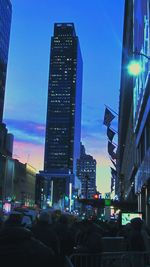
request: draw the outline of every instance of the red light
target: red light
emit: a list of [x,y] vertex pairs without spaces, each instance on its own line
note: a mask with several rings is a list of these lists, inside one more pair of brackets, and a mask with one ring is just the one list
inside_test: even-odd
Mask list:
[[96,199],[100,198],[99,197],[98,194],[95,194],[94,197]]

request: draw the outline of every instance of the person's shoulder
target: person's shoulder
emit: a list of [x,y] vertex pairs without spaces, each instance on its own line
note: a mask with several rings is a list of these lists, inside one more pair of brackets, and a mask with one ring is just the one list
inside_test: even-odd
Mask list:
[[31,239],[31,246],[33,253],[37,254],[40,253],[42,254],[54,256],[54,253],[52,249],[48,247],[43,243],[39,240],[33,237]]

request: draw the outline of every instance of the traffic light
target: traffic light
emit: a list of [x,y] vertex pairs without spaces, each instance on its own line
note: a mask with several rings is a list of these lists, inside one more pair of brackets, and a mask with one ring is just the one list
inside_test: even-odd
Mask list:
[[98,193],[97,195],[96,193],[94,196],[94,199],[98,199],[99,197]]
[[68,202],[69,200],[69,198],[66,194],[65,196],[65,201]]

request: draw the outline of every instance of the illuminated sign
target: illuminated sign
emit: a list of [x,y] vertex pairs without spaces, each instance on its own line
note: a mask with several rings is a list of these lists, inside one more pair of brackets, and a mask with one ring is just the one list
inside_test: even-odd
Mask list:
[[111,206],[111,199],[105,199],[105,206]]

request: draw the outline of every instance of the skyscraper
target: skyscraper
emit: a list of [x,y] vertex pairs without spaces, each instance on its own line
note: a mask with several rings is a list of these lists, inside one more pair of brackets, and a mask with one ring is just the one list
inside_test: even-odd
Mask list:
[[[68,183],[64,184],[66,175],[75,175],[76,171],[76,162],[80,155],[80,144],[81,122],[81,111],[82,89],[82,60],[78,38],[76,35],[74,25],[73,23],[55,23],[54,28],[54,35],[51,39],[50,67],[49,78],[47,111],[46,130],[45,150],[44,165],[44,172],[48,174],[53,181],[54,201],[60,197],[58,191],[66,193],[64,188],[68,187]],[[57,196],[55,198],[55,191]]]
[[7,70],[8,52],[9,48],[10,30],[11,25],[12,9],[11,2],[8,0],[0,0],[0,123],[2,123],[3,115],[4,102],[5,92],[6,76]]
[[86,154],[84,145],[81,144],[81,154],[80,159],[77,160],[77,175],[81,182],[81,196],[84,198],[93,198],[93,197],[96,192],[96,160],[90,155],[88,155]]

